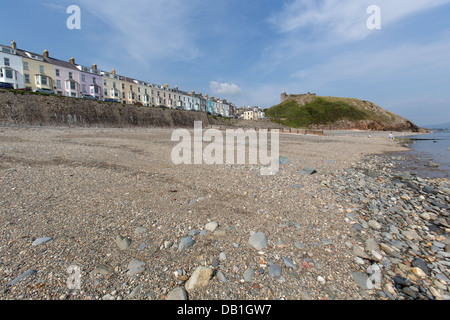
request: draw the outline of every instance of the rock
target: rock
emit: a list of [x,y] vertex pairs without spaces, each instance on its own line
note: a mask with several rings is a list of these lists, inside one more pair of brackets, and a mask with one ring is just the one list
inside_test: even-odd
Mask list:
[[369,238],[366,240],[365,247],[368,252],[375,251],[379,251],[379,247],[377,242],[372,238]]
[[250,246],[257,250],[261,250],[265,248],[266,247],[268,243],[268,239],[266,235],[262,232],[256,232],[250,236],[248,242]]
[[368,289],[367,282],[368,284],[368,279],[369,279],[367,275],[363,273],[358,271],[359,272],[353,272],[352,275],[353,279],[355,282],[361,289],[366,290]]
[[219,281],[223,282],[227,282],[227,278],[225,276],[222,271],[219,270],[216,275],[219,280]]
[[319,282],[320,283],[323,285],[327,282],[326,281],[322,276],[318,276],[317,279]]
[[208,267],[197,267],[187,281],[185,285],[185,289],[189,292],[189,291],[205,287],[208,285],[209,281],[210,280],[213,273],[212,269]]
[[354,246],[353,244],[352,250],[353,254],[361,258],[368,259],[370,259],[368,255],[365,253],[364,249],[360,246],[355,244]]
[[186,289],[182,287],[178,287],[174,289],[167,295],[166,301],[167,300],[188,300]]
[[195,243],[191,236],[186,237],[182,238],[178,247],[178,251],[182,251],[194,245]]
[[225,252],[221,252],[219,255],[219,260],[221,261],[225,261],[226,259],[226,253]]
[[368,220],[368,224],[372,229],[379,230],[381,229],[381,224],[374,220],[370,220],[369,222]]
[[8,286],[13,286],[19,282],[27,277],[31,276],[36,274],[36,271],[32,269],[29,269],[29,270],[21,274],[14,279],[9,282],[8,281]]
[[193,230],[190,230],[188,234],[189,234],[189,236],[193,237],[201,233],[200,232],[200,231],[196,229],[191,229]]
[[394,276],[392,280],[393,280],[396,286],[402,288],[407,286],[407,285],[404,279],[400,276]]
[[249,268],[244,271],[243,276],[245,282],[250,282],[252,281],[255,274],[255,271],[253,269]]
[[430,161],[426,164],[424,165],[431,168],[438,168],[440,165],[439,164],[432,161]]
[[53,239],[50,237],[43,237],[38,239],[37,239],[33,241],[32,245],[35,246],[39,246],[37,245],[43,244],[50,241],[51,240]]
[[284,262],[286,267],[289,268],[295,269],[295,267],[294,262],[290,259],[286,257],[282,257],[282,258]]
[[106,275],[114,273],[114,268],[108,265],[102,264],[94,269],[91,273],[94,274],[99,274]]
[[134,258],[133,258],[127,266],[128,270],[132,270],[138,268],[145,267],[146,263],[138,260]]
[[135,230],[135,234],[137,235],[143,233],[147,231],[147,228],[141,227],[137,227]]
[[226,230],[220,229],[218,229],[214,231],[213,234],[214,237],[225,237],[226,235]]
[[318,172],[315,168],[311,167],[307,166],[309,167],[306,167],[301,170],[300,170],[296,172],[307,175],[311,175],[316,173]]
[[402,287],[402,292],[408,295],[414,299],[418,298],[417,297],[416,293],[409,287],[404,287],[403,289]]
[[302,250],[306,248],[304,244],[300,241],[296,241],[295,243],[294,241],[294,246],[298,249]]
[[131,239],[122,237],[121,235],[117,235],[115,241],[120,250],[124,250],[128,249],[131,245],[132,241]]
[[428,267],[426,262],[423,259],[419,258],[415,258],[411,263],[412,266],[415,267],[420,268],[426,275],[430,276],[431,274]]
[[269,277],[275,279],[280,277],[282,273],[282,269],[281,266],[275,265],[277,264],[269,263],[268,270]]
[[214,232],[217,228],[218,227],[218,223],[216,222],[210,222],[205,225],[205,229],[210,232]]
[[434,189],[433,188],[428,186],[424,186],[422,190],[423,192],[436,195],[437,193],[438,195],[438,191]]
[[427,275],[422,269],[417,267],[413,267],[412,270],[413,273],[421,278],[423,278],[427,277]]
[[401,233],[404,236],[408,239],[411,240],[422,240],[422,238],[412,229],[408,229],[410,230],[402,230]]
[[289,163],[290,161],[287,157],[281,156],[280,156],[278,160],[277,159],[278,165],[283,165]]

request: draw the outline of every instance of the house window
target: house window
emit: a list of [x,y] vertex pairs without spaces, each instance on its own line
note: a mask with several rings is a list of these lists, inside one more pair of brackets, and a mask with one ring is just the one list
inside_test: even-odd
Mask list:
[[104,89],[104,96],[108,96],[108,90],[106,89]]
[[96,78],[94,76],[93,81],[93,83],[96,84]]
[[48,85],[47,77],[45,76],[41,76],[41,84],[44,85]]
[[71,81],[70,84],[70,89],[72,90],[76,90],[76,83],[73,81]]
[[6,58],[5,56],[4,61],[4,66],[10,66],[10,62],[9,58]]
[[57,89],[61,89],[61,80],[56,80],[56,85]]
[[81,76],[82,82],[85,82],[85,75],[83,75]]
[[39,67],[40,69],[40,73],[43,74],[45,73],[44,66],[40,65]]
[[107,82],[108,81],[104,80],[104,86],[107,86]]
[[87,92],[86,87],[86,86],[84,83],[82,86],[82,90],[85,94]]
[[72,72],[69,72],[69,79],[72,79],[73,77],[73,76]]
[[30,83],[30,79],[29,74],[24,74],[24,79],[25,83]]
[[57,77],[58,76],[59,78],[60,74],[60,70],[59,69],[55,69],[55,73]]
[[28,62],[23,62],[23,69],[25,70],[29,70]]

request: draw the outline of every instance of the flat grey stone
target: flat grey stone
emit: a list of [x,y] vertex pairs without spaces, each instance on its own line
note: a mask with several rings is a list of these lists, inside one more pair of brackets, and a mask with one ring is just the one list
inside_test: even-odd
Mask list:
[[193,238],[189,236],[187,237],[182,238],[178,247],[178,251],[181,251],[186,249],[194,245],[195,243],[196,242],[192,239]]
[[266,235],[262,232],[256,232],[250,236],[248,242],[250,246],[257,250],[261,250],[265,248],[266,247],[268,243],[268,239]]
[[178,287],[174,289],[167,295],[166,301],[167,300],[188,300],[187,292],[186,291],[184,287]]
[[39,246],[37,245],[43,244],[50,241],[51,240],[53,239],[50,237],[41,237],[43,238],[39,238],[33,241],[32,245],[35,246]]
[[268,273],[270,278],[279,278],[281,276],[282,270],[281,266],[275,264],[269,263],[268,269]]

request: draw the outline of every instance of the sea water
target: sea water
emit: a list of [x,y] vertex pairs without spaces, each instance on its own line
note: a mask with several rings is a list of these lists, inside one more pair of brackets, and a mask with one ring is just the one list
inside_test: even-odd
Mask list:
[[[415,166],[417,174],[421,176],[433,178],[445,178],[450,179],[450,130],[435,131],[431,133],[400,137],[406,141],[412,150],[409,152],[416,160]],[[427,167],[427,164],[431,161],[440,165],[436,168]]]

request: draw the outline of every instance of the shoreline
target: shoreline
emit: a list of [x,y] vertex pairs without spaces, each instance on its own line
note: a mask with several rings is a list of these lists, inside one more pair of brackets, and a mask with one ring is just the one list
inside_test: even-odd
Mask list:
[[[449,261],[448,180],[434,180],[394,173],[395,165],[389,157],[383,158],[377,154],[402,150],[402,146],[379,137],[280,135],[280,156],[284,160],[275,176],[261,176],[258,165],[172,165],[169,152],[176,143],[170,141],[171,128],[10,128],[0,127],[0,205],[0,299],[75,300],[163,300],[176,297],[192,300],[317,300],[321,299],[362,300],[449,299],[449,273],[443,269]],[[68,269],[71,265],[80,267],[81,289],[67,287]],[[367,285],[374,268],[380,268],[381,280],[374,286]],[[207,274],[203,284],[192,282],[202,271]],[[254,234],[264,235],[262,243],[254,244]],[[315,167],[316,173],[305,173],[305,167]],[[415,269],[422,266],[426,276]]]

